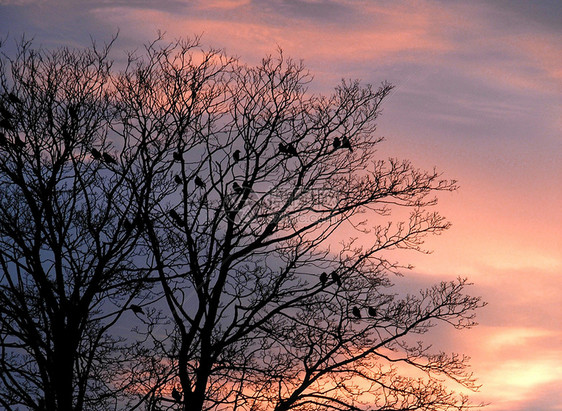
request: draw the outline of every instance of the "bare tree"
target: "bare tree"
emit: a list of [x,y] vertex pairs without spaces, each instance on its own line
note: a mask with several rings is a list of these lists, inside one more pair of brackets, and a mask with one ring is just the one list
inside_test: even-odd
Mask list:
[[146,175],[136,170],[135,150],[121,147],[118,153],[108,137],[115,111],[112,103],[110,45],[79,51],[64,49],[49,51],[32,49],[30,42],[22,41],[15,57],[2,56],[0,75],[0,99],[2,122],[0,145],[0,404],[3,409],[71,410],[116,408],[127,383],[118,377],[129,358],[124,336],[109,331],[122,317],[131,318],[142,307],[132,304],[150,275],[150,260],[146,261],[142,238],[142,217],[144,204],[136,194]]
[[475,390],[465,357],[433,351],[411,337],[424,333],[443,321],[461,329],[471,327],[480,299],[464,295],[466,280],[438,284],[415,295],[398,296],[390,290],[392,275],[404,269],[386,253],[394,249],[422,250],[424,236],[445,231],[450,224],[433,209],[435,192],[456,190],[455,182],[442,179],[437,171],[419,171],[407,161],[377,158],[376,121],[392,86],[384,82],[379,88],[344,80],[330,96],[316,96],[307,90],[311,77],[302,64],[285,58],[281,52],[249,67],[217,50],[202,50],[197,40],[165,44],[159,39],[140,52],[129,54],[121,70],[114,69],[108,55],[110,47],[46,52],[22,43],[16,58],[2,58],[0,162],[0,404],[9,410],[22,405],[32,409],[184,409],[188,410],[467,409],[469,400],[446,389],[443,378]]
[[[282,52],[251,68],[214,51],[204,52],[185,42],[160,47],[157,42],[146,49],[146,56],[132,59],[119,84],[122,117],[128,119],[124,135],[149,136],[159,144],[153,167],[162,167],[163,179],[152,185],[150,197],[161,209],[146,217],[146,234],[163,288],[152,298],[165,299],[173,329],[162,327],[159,334],[149,333],[166,357],[166,375],[151,390],[152,406],[182,409],[301,410],[349,409],[412,410],[467,409],[469,400],[445,389],[442,377],[476,390],[464,357],[431,352],[426,344],[414,342],[410,336],[424,333],[440,321],[458,328],[473,327],[474,310],[482,305],[479,299],[464,294],[466,279],[441,284],[401,298],[390,292],[390,275],[402,269],[384,255],[391,249],[420,249],[425,235],[445,231],[450,225],[432,208],[436,203],[435,192],[455,190],[455,182],[442,179],[437,171],[419,171],[407,161],[378,159],[376,149],[382,139],[374,135],[381,104],[393,88],[386,83],[377,88],[345,80],[330,97],[312,95],[306,90],[311,77],[301,63],[284,58]],[[391,222],[393,210],[409,210],[406,220]],[[402,376],[403,367],[419,371],[420,378]],[[338,247],[332,238],[346,238]]]

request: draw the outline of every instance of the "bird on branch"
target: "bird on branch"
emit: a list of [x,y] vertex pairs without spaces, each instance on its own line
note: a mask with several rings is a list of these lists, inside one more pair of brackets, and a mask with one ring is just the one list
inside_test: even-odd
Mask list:
[[181,185],[183,182],[183,180],[179,175],[175,175],[174,177],[174,181],[177,185]]
[[238,150],[235,150],[232,156],[234,161],[234,163],[236,163],[240,160],[240,156],[241,154],[240,150],[236,149]]
[[377,312],[375,308],[371,307],[369,307],[368,310],[368,314],[372,317],[376,316]]
[[144,314],[143,308],[135,304],[131,304],[130,307],[131,310],[136,314]]
[[326,272],[322,272],[320,276],[320,280],[322,287],[325,287],[327,283],[328,277]]
[[171,394],[173,398],[176,402],[181,402],[182,398],[182,394],[174,387]]
[[177,152],[174,152],[173,154],[173,158],[174,160],[179,162],[182,161],[183,158],[181,153]]
[[341,140],[337,137],[335,137],[332,144],[334,151],[340,148],[341,146]]
[[341,147],[342,148],[347,148],[351,151],[349,152],[353,151],[351,144],[349,140],[345,135],[342,140]]
[[197,186],[203,188],[207,185],[205,183],[199,176],[195,176],[195,177],[194,181]]
[[361,318],[361,314],[359,308],[355,306],[355,307],[352,308],[352,313],[355,317],[359,319]]
[[335,270],[331,274],[332,280],[339,286],[337,287],[341,287],[342,283],[340,277]]

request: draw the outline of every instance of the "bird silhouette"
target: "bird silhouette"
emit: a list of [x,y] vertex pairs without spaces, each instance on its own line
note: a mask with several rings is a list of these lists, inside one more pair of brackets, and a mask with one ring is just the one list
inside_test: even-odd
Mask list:
[[195,176],[194,183],[199,187],[204,188],[206,185],[202,179],[198,176]]
[[235,193],[237,194],[241,194],[244,190],[237,182],[233,182],[232,187]]
[[109,153],[105,152],[102,155],[105,162],[111,164],[117,164],[117,162]]
[[178,175],[175,175],[174,178],[175,183],[178,185],[179,185],[183,183],[183,179]]
[[368,314],[373,317],[376,316],[377,313],[375,308],[371,307],[369,307],[368,310]]
[[331,274],[332,280],[339,286],[337,287],[341,287],[342,284],[341,281],[340,277],[335,270]]
[[102,156],[101,152],[94,148],[92,148],[91,151],[92,157],[97,160],[99,160],[103,157]]
[[131,310],[136,314],[144,314],[143,308],[135,304],[131,304],[130,307]]
[[355,307],[352,308],[352,313],[355,317],[360,319],[361,318],[361,314],[359,308],[355,306]]
[[172,391],[172,395],[173,399],[177,402],[181,402],[182,396],[182,394],[174,387]]
[[341,147],[343,148],[347,148],[351,151],[353,151],[351,144],[347,136],[344,136],[341,143]]
[[237,163],[240,159],[240,150],[235,150],[232,156],[235,163]]
[[326,272],[322,272],[320,276],[320,281],[323,288],[326,284],[328,279],[327,273]]
[[332,143],[334,150],[335,150],[339,149],[341,145],[341,142],[339,138],[337,137],[335,137],[333,141],[333,145]]
[[21,104],[22,102],[20,98],[15,94],[12,92],[11,91],[8,95],[8,100],[12,103],[17,104]]
[[183,158],[181,153],[177,152],[174,152],[173,155],[173,159],[176,161],[182,161]]
[[291,143],[286,146],[286,153],[290,155],[291,156],[297,156],[298,154],[298,153],[295,146]]
[[287,153],[287,150],[284,144],[283,143],[279,143],[278,148],[279,146],[279,152],[283,154]]

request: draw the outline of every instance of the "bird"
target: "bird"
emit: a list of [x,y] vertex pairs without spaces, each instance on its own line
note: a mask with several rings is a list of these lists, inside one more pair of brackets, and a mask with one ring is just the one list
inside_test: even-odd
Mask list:
[[279,143],[278,148],[279,146],[279,153],[284,154],[288,151],[287,150],[284,144],[283,143]]
[[95,160],[99,160],[103,157],[102,156],[101,152],[96,149],[97,148],[92,148],[91,151],[92,156]]
[[15,94],[12,92],[11,91],[8,95],[8,100],[13,103],[16,104],[21,104],[22,102],[20,98]]
[[323,288],[326,284],[328,279],[327,273],[326,272],[322,272],[320,276],[320,281]]
[[179,185],[183,183],[183,179],[178,175],[175,175],[174,178],[175,183]]
[[347,148],[351,151],[353,151],[351,144],[349,140],[345,135],[342,140],[341,147],[342,148]]
[[292,143],[291,143],[286,146],[286,153],[290,155],[291,156],[297,156],[298,154],[298,153],[295,147]]
[[340,277],[335,270],[331,274],[332,280],[339,286],[337,287],[341,287],[342,284],[341,281]]
[[240,150],[236,149],[238,150],[235,150],[232,156],[235,163],[237,163],[240,159]]
[[135,304],[131,304],[130,307],[131,310],[136,314],[144,314],[143,308]]
[[235,193],[240,194],[245,190],[236,182],[235,181],[232,185],[232,187]]
[[6,129],[7,130],[14,131],[14,127],[10,121],[6,118],[4,118],[0,120],[0,128]]
[[333,145],[332,143],[334,150],[335,150],[339,149],[341,145],[341,142],[339,138],[337,137],[335,137],[333,141]]
[[377,313],[375,308],[371,307],[368,307],[368,314],[373,317],[376,316]]
[[195,177],[194,181],[197,186],[203,188],[206,186],[204,182],[199,176],[195,176]]
[[174,152],[173,155],[173,159],[176,161],[182,161],[183,158],[181,153],[177,152]]
[[355,317],[360,319],[361,318],[361,314],[359,308],[355,306],[355,307],[352,308],[352,313]]
[[180,402],[182,398],[182,394],[174,387],[172,391],[172,395],[173,399],[177,402]]
[[102,155],[105,162],[112,164],[117,164],[117,162],[111,155],[106,152],[105,151]]

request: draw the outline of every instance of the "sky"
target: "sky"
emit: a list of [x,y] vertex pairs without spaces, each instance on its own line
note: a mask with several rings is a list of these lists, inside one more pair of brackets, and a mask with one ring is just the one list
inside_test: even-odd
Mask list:
[[201,35],[203,44],[221,49],[251,64],[281,48],[286,56],[302,60],[314,76],[311,91],[328,94],[343,77],[377,85],[386,80],[397,86],[384,105],[377,133],[387,138],[380,151],[381,155],[409,159],[421,169],[437,168],[459,182],[460,190],[440,196],[439,210],[454,224],[449,231],[426,242],[433,254],[406,254],[404,263],[413,263],[416,268],[401,281],[423,284],[467,276],[474,284],[469,291],[489,302],[478,314],[479,327],[463,331],[439,330],[441,348],[470,355],[473,370],[483,387],[471,399],[491,403],[486,409],[492,411],[562,410],[562,243],[562,2],[557,0],[451,1],[299,0],[210,0],[190,1],[110,0],[96,1],[0,0],[0,34],[13,40],[24,34],[45,47],[90,45],[90,38],[103,43],[119,32],[118,48],[132,49],[154,39],[158,30],[164,31],[168,39]]

